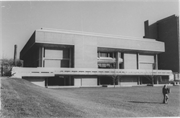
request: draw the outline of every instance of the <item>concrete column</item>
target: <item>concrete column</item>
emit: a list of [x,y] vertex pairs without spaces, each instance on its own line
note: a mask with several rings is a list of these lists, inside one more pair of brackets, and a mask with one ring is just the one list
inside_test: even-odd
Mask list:
[[118,80],[120,84],[118,85],[121,85],[121,76],[118,76]]
[[101,84],[101,78],[98,77],[99,83],[100,86]]
[[45,87],[48,88],[48,78],[45,78]]
[[74,81],[74,77],[72,75],[71,78],[71,85],[74,86],[75,85]]
[[66,84],[66,77],[64,75],[64,87]]
[[73,85],[71,83],[71,76],[69,76],[69,85]]
[[42,54],[42,47],[39,47],[38,52],[38,59],[39,59],[38,63],[38,67],[42,67],[42,57],[43,59]]
[[119,85],[119,76],[117,76],[117,85]]
[[42,55],[41,53],[42,61],[42,66],[40,67],[44,67],[45,66],[44,63],[44,56],[45,50],[43,46],[42,48]]
[[139,53],[137,53],[137,69],[139,69]]
[[139,77],[139,85],[141,85],[142,84],[141,79],[141,77]]
[[71,52],[71,48],[69,48],[69,66],[71,69],[72,64],[71,66],[71,57],[72,59]]
[[157,70],[158,70],[158,57],[157,53],[154,57],[154,65],[155,63],[154,69]]
[[157,85],[158,83],[159,85],[159,77],[158,75],[155,79]]
[[157,79],[157,84],[159,84],[159,76]]
[[82,77],[81,79],[81,87],[82,85]]
[[123,63],[121,64],[121,68],[124,69],[124,60],[125,62],[124,57],[124,53],[121,53],[121,58],[123,59]]
[[137,84],[140,85],[141,84],[140,79],[140,77],[138,77],[137,80]]
[[142,79],[143,78],[139,77],[140,85],[142,84]]
[[116,69],[119,69],[119,61],[120,53],[118,51],[116,54]]

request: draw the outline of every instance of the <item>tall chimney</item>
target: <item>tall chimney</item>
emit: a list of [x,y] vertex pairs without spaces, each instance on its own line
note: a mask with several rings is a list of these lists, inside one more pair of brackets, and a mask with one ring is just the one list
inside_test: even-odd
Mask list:
[[14,66],[16,66],[16,61],[17,49],[17,45],[14,45],[14,61],[13,59],[14,63]]

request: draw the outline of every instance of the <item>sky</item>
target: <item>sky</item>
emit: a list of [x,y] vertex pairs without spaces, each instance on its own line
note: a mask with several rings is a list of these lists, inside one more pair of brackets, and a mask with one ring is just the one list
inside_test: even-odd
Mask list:
[[124,36],[133,37],[137,37],[142,38],[144,35],[144,21],[149,20],[149,25],[159,20],[175,14],[177,16],[179,16],[179,0],[116,0],[112,1],[105,0],[107,1],[12,1],[0,1],[1,8],[0,13],[0,58],[13,58],[14,49],[14,45],[17,44],[17,58],[19,58],[20,52],[31,36],[36,29],[45,28],[61,29],[70,30],[108,34]]

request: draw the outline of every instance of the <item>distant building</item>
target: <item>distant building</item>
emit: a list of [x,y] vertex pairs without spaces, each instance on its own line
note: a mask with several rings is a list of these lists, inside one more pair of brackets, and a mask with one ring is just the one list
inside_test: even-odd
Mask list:
[[148,20],[144,22],[145,26],[145,34],[144,38],[152,38],[158,40],[156,41],[161,41],[165,43],[165,52],[158,55],[158,68],[160,69],[171,70],[174,72],[175,78],[176,79],[180,79],[180,47],[179,30],[179,17],[173,15],[166,18],[160,20],[150,25],[149,26]]
[[[24,68],[14,68],[13,71],[15,75],[21,77],[41,86],[90,86],[113,85],[113,84],[120,85],[134,85],[155,83],[157,84],[163,80],[158,77],[162,76],[166,76],[168,77],[172,74],[172,70],[158,70],[157,55],[165,51],[164,48],[164,43],[160,41],[156,41],[155,39],[145,39],[125,37],[93,33],[72,31],[59,30],[53,29],[46,29],[42,28],[35,31],[20,53],[20,57],[24,62]],[[155,76],[157,78],[150,79]],[[116,77],[116,79],[112,78]]]

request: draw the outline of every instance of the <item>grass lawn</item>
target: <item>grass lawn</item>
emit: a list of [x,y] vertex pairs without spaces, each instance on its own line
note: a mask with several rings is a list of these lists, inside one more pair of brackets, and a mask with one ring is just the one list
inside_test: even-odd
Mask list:
[[171,86],[171,92],[169,102],[168,104],[162,104],[163,96],[161,92],[163,87],[129,87],[107,88],[82,88],[60,89],[48,89],[36,86],[32,84],[27,81],[20,79],[1,78],[1,94],[2,108],[1,112],[4,117],[50,117],[155,117],[160,117],[173,116],[180,117],[180,86]]

